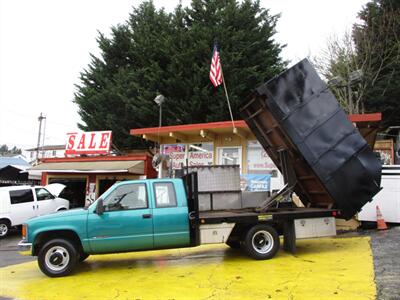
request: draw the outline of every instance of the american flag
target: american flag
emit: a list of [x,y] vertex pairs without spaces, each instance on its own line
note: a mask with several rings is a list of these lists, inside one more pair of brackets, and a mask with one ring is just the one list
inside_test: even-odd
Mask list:
[[216,44],[214,44],[214,48],[212,58],[210,72],[209,77],[211,81],[214,86],[215,87],[219,86],[222,82],[222,70],[220,61],[219,52]]

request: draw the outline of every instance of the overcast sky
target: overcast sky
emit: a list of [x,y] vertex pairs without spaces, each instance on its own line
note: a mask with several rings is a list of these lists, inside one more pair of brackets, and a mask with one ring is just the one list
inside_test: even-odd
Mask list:
[[[79,119],[76,106],[72,101],[79,74],[90,62],[89,53],[98,54],[96,39],[98,30],[108,34],[112,25],[125,22],[129,14],[141,1],[126,0],[0,0],[0,143],[25,149],[36,146],[38,133],[38,117],[42,111],[46,118],[45,144],[65,144],[66,133],[77,130]],[[294,63],[309,55],[317,55],[325,47],[327,38],[333,34],[342,35],[356,20],[357,13],[368,0],[262,0],[262,6],[270,9],[273,14],[282,13],[277,28],[276,41],[287,45],[282,54],[284,58]],[[164,7],[170,12],[180,1],[159,0],[154,2],[158,8]],[[182,1],[185,6],[190,1]]]

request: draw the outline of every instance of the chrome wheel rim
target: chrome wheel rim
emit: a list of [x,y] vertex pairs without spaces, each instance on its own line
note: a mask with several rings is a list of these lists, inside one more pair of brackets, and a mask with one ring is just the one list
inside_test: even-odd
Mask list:
[[268,231],[262,230],[263,231],[258,231],[253,235],[252,239],[252,243],[253,249],[257,252],[261,254],[265,254],[269,252],[273,248],[274,242],[273,237]]
[[0,236],[5,236],[7,234],[8,230],[8,226],[5,224],[0,224]]
[[64,269],[65,269],[69,262],[70,258],[68,251],[64,247],[60,246],[55,246],[50,248],[47,252],[45,256],[45,263],[48,268],[53,271],[60,271]]

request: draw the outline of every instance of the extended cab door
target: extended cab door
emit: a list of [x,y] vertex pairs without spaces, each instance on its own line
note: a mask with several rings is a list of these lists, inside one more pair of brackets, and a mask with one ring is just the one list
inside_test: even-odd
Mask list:
[[104,213],[99,215],[94,212],[89,212],[88,217],[88,238],[92,251],[97,253],[138,250],[149,249],[153,248],[153,221],[152,210],[149,205],[149,199],[147,190],[147,186],[145,182],[129,183],[130,182],[117,185],[112,192],[108,194],[104,200]]
[[171,180],[161,180],[153,181],[152,185],[153,189],[153,196],[155,200],[155,206],[153,210],[154,234],[154,248],[163,248],[185,246],[190,246],[190,238],[188,212],[186,194],[181,180]]

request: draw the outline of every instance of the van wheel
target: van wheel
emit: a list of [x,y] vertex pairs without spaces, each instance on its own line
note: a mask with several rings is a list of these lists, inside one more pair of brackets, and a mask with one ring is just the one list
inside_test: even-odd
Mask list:
[[269,259],[275,256],[280,246],[279,236],[276,230],[272,226],[268,225],[256,225],[248,230],[245,236],[243,247],[246,253],[251,257],[258,260],[262,260]]
[[5,219],[1,219],[0,222],[0,239],[3,238],[4,238],[9,234],[9,230],[11,225],[9,221]]
[[79,257],[78,251],[77,251],[75,246],[69,241],[64,239],[54,239],[49,241],[39,250],[38,257],[38,263],[39,267],[43,273],[50,277],[59,277],[68,275],[72,272],[76,265]]

